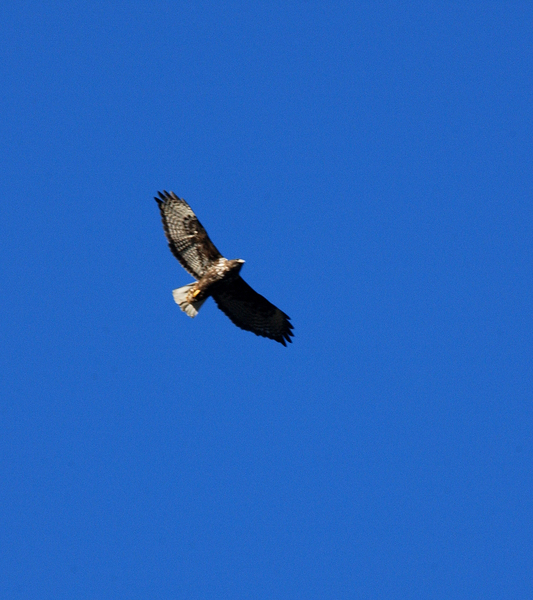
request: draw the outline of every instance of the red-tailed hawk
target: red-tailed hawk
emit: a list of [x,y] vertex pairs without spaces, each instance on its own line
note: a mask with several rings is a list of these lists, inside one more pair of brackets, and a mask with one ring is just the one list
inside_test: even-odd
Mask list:
[[261,336],[275,340],[286,346],[286,342],[292,342],[293,327],[288,316],[255,291],[240,277],[239,273],[245,261],[241,259],[229,260],[223,257],[210,240],[204,228],[200,223],[188,204],[173,193],[165,191],[155,198],[160,208],[164,230],[171,251],[181,264],[197,281],[173,291],[174,300],[187,315],[194,318],[208,297],[212,296],[218,306],[230,319],[237,326]]

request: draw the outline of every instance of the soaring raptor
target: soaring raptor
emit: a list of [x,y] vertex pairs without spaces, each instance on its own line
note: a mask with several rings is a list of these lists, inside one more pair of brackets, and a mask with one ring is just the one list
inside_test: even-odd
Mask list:
[[197,281],[173,291],[174,300],[187,315],[194,318],[208,297],[212,296],[218,306],[230,319],[234,324],[243,329],[279,342],[285,346],[291,339],[293,327],[288,316],[255,291],[240,277],[239,273],[245,261],[241,259],[228,260],[221,255],[209,238],[204,228],[200,223],[188,204],[173,193],[165,191],[155,198],[160,208],[164,230],[171,251],[181,264]]

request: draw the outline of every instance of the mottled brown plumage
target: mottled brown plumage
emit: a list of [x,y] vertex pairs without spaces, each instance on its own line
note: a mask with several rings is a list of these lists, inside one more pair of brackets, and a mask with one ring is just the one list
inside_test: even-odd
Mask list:
[[198,281],[173,291],[174,298],[182,310],[193,318],[207,298],[211,295],[220,309],[240,328],[277,341],[286,346],[286,342],[292,342],[293,327],[288,316],[255,291],[240,277],[239,273],[244,263],[242,259],[228,260],[223,257],[213,244],[202,226],[188,204],[173,193],[165,191],[155,198],[159,205],[164,229],[171,250],[181,265]]

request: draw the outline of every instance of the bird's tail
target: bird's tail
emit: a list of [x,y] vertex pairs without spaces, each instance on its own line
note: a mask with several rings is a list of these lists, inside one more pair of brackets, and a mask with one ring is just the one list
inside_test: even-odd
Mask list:
[[190,290],[195,284],[191,283],[180,288],[173,290],[173,296],[175,301],[186,314],[192,318],[194,318],[207,298],[202,299],[198,301],[189,302],[187,299],[188,294]]

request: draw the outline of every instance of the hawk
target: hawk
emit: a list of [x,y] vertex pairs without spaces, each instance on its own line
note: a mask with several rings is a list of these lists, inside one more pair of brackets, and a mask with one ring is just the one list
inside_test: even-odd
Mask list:
[[251,288],[239,275],[241,269],[245,261],[241,259],[229,260],[223,257],[211,241],[205,230],[188,204],[173,193],[165,191],[155,198],[161,213],[164,231],[171,251],[181,264],[197,281],[172,291],[174,300],[188,316],[195,317],[202,306],[209,296],[213,297],[218,306],[230,319],[234,324],[243,329],[274,340],[286,346],[286,342],[292,342],[293,327],[288,316]]

